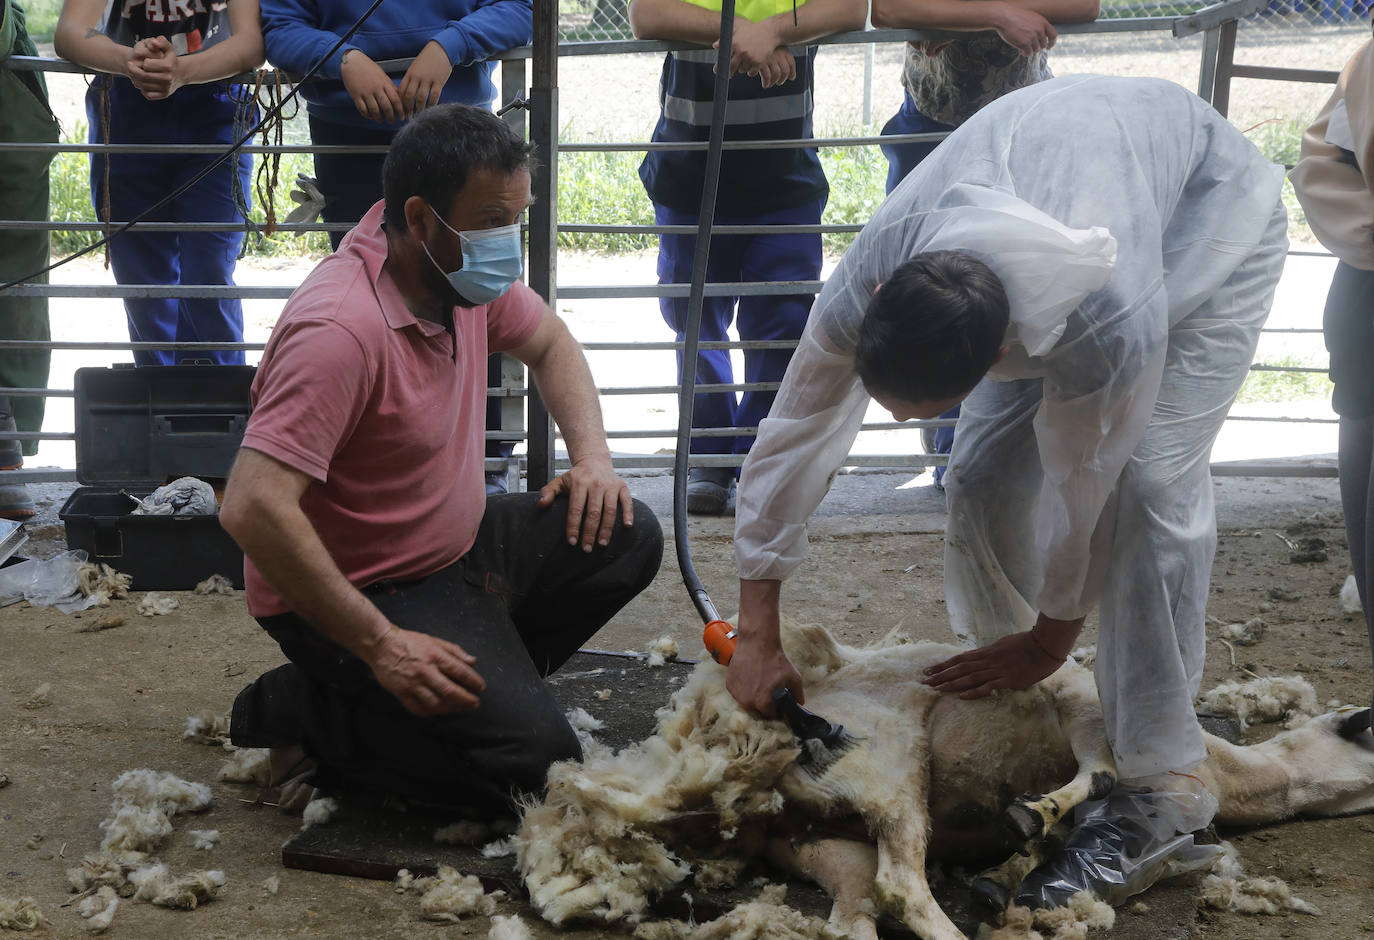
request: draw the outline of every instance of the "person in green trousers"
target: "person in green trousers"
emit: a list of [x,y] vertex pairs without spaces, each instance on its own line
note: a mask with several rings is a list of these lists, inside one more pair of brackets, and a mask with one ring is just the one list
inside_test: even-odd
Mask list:
[[[58,139],[58,122],[50,107],[42,73],[7,69],[0,61],[0,141],[55,143]],[[49,215],[49,166],[54,153],[46,152],[0,152],[0,220],[48,221]],[[41,230],[14,230],[0,225],[0,284],[27,277],[49,264],[49,233]],[[0,339],[47,341],[50,337],[47,298],[0,296]],[[0,349],[0,388],[44,388],[48,383],[50,351]],[[42,396],[0,396],[0,431],[38,432],[42,425],[45,401]],[[37,56],[37,51],[26,30],[23,8],[14,0],[0,0],[0,54]],[[0,474],[0,518],[25,519],[35,514],[34,502],[21,484],[4,485]],[[16,469],[37,452],[37,441],[4,440],[0,442],[0,471]],[[47,283],[46,275],[33,283]]]

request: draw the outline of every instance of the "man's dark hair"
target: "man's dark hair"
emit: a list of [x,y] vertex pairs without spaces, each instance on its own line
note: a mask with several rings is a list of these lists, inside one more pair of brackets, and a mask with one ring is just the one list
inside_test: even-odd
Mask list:
[[531,170],[534,158],[534,146],[520,137],[498,117],[483,109],[455,103],[426,108],[404,126],[392,141],[382,171],[385,203],[384,216],[387,226],[398,233],[408,230],[403,208],[408,198],[419,195],[442,214],[446,213],[473,170],[483,168],[510,174],[522,169]]
[[998,359],[1009,320],[1008,301],[1001,280],[983,263],[957,250],[922,253],[899,266],[874,295],[861,322],[855,356],[858,374],[868,392],[912,403],[960,397],[971,391]]

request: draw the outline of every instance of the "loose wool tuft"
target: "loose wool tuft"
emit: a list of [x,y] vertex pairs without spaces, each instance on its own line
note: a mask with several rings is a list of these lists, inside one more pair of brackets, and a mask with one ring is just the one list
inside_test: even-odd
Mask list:
[[199,905],[215,898],[226,883],[227,879],[221,870],[198,871],[176,877],[170,874],[165,864],[158,863],[133,871],[130,876],[130,881],[136,888],[135,899],[147,901],[155,905],[178,909],[193,910]]
[[219,594],[231,595],[235,592],[231,581],[226,577],[220,574],[212,574],[211,576],[200,582],[194,587],[193,592],[199,595]]
[[131,576],[114,570],[109,565],[102,563],[85,563],[79,568],[77,576],[78,588],[81,594],[94,598],[93,606],[108,607],[111,599],[127,598],[132,581]]
[[518,915],[505,916],[496,915],[492,917],[490,929],[488,933],[488,940],[534,940],[528,927]]
[[0,929],[19,931],[28,931],[36,929],[47,922],[34,899],[30,897],[22,897],[15,900],[0,898]]
[[97,889],[96,893],[81,900],[78,906],[78,913],[86,920],[82,928],[91,933],[102,933],[109,928],[119,905],[119,897],[114,889],[106,884]]
[[506,892],[499,890],[486,893],[479,878],[473,875],[463,875],[449,866],[440,866],[436,876],[415,879],[408,870],[402,869],[394,882],[397,892],[419,893],[422,916],[426,919],[444,922],[453,922],[475,914],[491,917],[499,902],[506,897]]
[[1315,691],[1310,682],[1299,676],[1265,677],[1244,682],[1224,682],[1199,697],[1199,702],[1213,714],[1234,715],[1243,728],[1255,723],[1276,721],[1292,714],[1297,721],[1320,712]]
[[178,599],[172,595],[154,592],[146,592],[138,603],[136,610],[141,615],[149,617],[169,614],[180,606]]
[[224,746],[229,743],[230,728],[229,717],[225,715],[216,715],[207,708],[196,715],[187,717],[183,739],[210,746]]
[[801,913],[785,904],[786,885],[776,884],[765,887],[755,899],[738,905],[722,917],[704,924],[695,924],[682,921],[657,921],[639,924],[634,933],[636,940],[745,940],[843,940],[843,935],[834,931],[824,920]]
[[1251,914],[1274,915],[1288,910],[1317,916],[1321,912],[1308,902],[1294,896],[1288,884],[1275,877],[1252,877],[1245,873],[1234,847],[1230,842],[1223,842],[1224,853],[1213,863],[1211,873],[1203,879],[1200,892],[1200,904],[1207,908]]
[[654,668],[661,667],[668,661],[675,661],[679,655],[679,650],[675,641],[671,636],[664,635],[651,643],[648,648],[647,665]]
[[212,802],[211,791],[207,785],[187,782],[170,773],[160,773],[145,768],[125,772],[113,782],[114,799],[111,809],[111,816],[99,824],[105,834],[100,850],[117,858],[132,856],[139,857],[156,849],[172,830],[171,817],[182,812],[196,812],[208,808]]
[[234,748],[220,768],[217,775],[219,779],[228,782],[253,784],[264,788],[269,785],[271,773],[270,764],[270,748]]
[[317,797],[309,802],[302,814],[302,830],[318,825],[322,825],[330,821],[338,810],[338,803],[333,797]]
[[193,845],[195,849],[207,851],[213,849],[220,838],[220,832],[217,830],[190,830],[189,834],[193,839]]
[[1343,612],[1347,614],[1354,614],[1362,612],[1362,605],[1360,601],[1356,580],[1353,574],[1348,575],[1339,593],[1340,604]]
[[528,808],[514,840],[518,866],[534,904],[544,918],[557,925],[573,919],[636,922],[646,914],[650,897],[684,880],[692,868],[650,832],[654,827],[703,810],[717,815],[721,841],[728,841],[742,821],[777,814],[783,802],[772,787],[798,754],[790,731],[784,723],[761,721],[741,709],[725,689],[726,669],[711,664],[698,668],[658,716],[658,733],[613,755],[607,748],[586,756],[583,762],[562,761],[550,768],[544,802]]

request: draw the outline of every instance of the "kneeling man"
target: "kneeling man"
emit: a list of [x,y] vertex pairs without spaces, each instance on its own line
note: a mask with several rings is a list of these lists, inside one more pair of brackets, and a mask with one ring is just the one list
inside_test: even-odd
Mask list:
[[[519,278],[521,268],[520,218],[530,200],[532,147],[484,109],[445,104],[420,113],[393,140],[384,168],[384,197],[293,293],[271,337],[253,385],[253,412],[224,499],[221,522],[245,550],[248,608],[291,661],[250,683],[236,699],[231,725],[234,744],[273,747],[274,775],[317,787],[390,796],[480,816],[507,812],[513,795],[540,790],[549,762],[581,755],[575,735],[543,680],[654,578],[662,553],[662,530],[613,469],[596,393],[585,358],[564,324]],[[538,492],[486,498],[483,469],[487,354],[507,350],[527,365],[564,436],[573,467]]]

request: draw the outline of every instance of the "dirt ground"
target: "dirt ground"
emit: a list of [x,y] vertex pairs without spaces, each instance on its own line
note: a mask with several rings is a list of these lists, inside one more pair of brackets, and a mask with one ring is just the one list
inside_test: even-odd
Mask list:
[[[230,596],[179,595],[180,609],[150,619],[134,614],[135,598],[112,604],[125,624],[98,632],[79,632],[100,614],[67,615],[22,604],[0,610],[0,770],[10,781],[0,792],[0,898],[34,897],[49,919],[48,936],[81,936],[81,919],[67,901],[64,870],[98,847],[113,779],[128,768],[148,767],[212,785],[216,804],[201,817],[180,818],[162,856],[177,871],[210,866],[224,870],[229,882],[220,899],[189,913],[125,903],[112,926],[113,936],[238,937],[355,936],[409,938],[416,930],[485,938],[490,925],[485,916],[444,928],[422,921],[414,897],[397,894],[386,883],[282,869],[279,848],[298,830],[299,820],[253,804],[254,788],[216,781],[221,753],[181,739],[186,717],[207,709],[223,714],[244,682],[281,661],[280,653],[246,614],[241,593]],[[1226,479],[1217,481],[1220,541],[1213,579],[1209,655],[1204,690],[1225,679],[1300,673],[1316,686],[1320,701],[1368,702],[1370,693],[1370,655],[1361,618],[1343,613],[1335,596],[1349,569],[1334,479]],[[941,595],[942,497],[922,478],[884,472],[842,475],[814,522],[812,557],[784,594],[794,616],[826,623],[846,642],[873,641],[898,624],[915,636],[947,640]],[[1293,914],[1264,918],[1197,911],[1195,881],[1160,885],[1141,897],[1148,909],[1123,912],[1111,936],[1130,938],[1239,938],[1322,937],[1347,940],[1374,932],[1374,899],[1369,872],[1374,865],[1374,818],[1305,821],[1230,833],[1251,873],[1277,875],[1325,913],[1320,919]],[[664,633],[674,636],[686,657],[697,656],[700,632],[670,547],[656,582],[594,639],[601,650],[639,650]],[[692,521],[691,551],[699,573],[723,609],[735,605],[728,519]],[[1258,616],[1269,626],[1260,644],[1231,651],[1216,638],[1220,624]],[[46,494],[30,554],[61,549],[62,527],[50,523],[64,493]],[[643,473],[630,483],[663,519],[670,515],[670,483],[663,473]],[[538,937],[598,938],[618,935],[593,929],[558,931],[537,922],[527,904],[503,903],[502,913],[521,913]],[[1290,543],[1322,539],[1328,559],[1294,564]],[[219,828],[223,838],[210,853],[194,850],[186,829]],[[32,708],[29,699],[44,682],[52,686],[46,704]],[[281,876],[280,893],[271,896],[261,885],[271,875]],[[943,892],[952,906],[962,890],[956,878]],[[1252,741],[1277,729],[1260,725],[1249,731]]]

